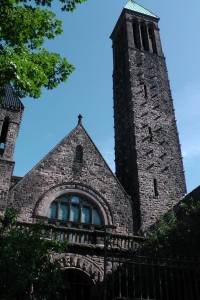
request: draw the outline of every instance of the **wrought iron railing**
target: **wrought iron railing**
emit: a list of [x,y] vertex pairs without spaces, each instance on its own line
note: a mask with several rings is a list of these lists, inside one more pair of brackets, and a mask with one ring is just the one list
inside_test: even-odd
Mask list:
[[[144,300],[148,299],[155,300],[200,300],[200,261],[189,259],[179,259],[161,258],[133,255],[121,255],[115,256],[114,255],[106,257],[107,275],[107,291],[105,299],[108,300],[112,299],[123,300]],[[112,270],[112,273],[107,271]]]

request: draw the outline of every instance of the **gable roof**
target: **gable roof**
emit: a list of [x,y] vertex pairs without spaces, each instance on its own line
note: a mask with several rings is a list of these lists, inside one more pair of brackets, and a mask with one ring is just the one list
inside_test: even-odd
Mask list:
[[11,85],[9,84],[7,84],[6,87],[6,91],[5,96],[2,102],[2,106],[5,107],[7,107],[18,110],[23,110],[24,108],[24,106],[19,98],[20,97],[17,97],[14,93],[14,91]]
[[143,7],[132,0],[128,0],[130,1],[123,7],[126,9],[142,14],[153,17],[157,19],[159,19],[156,15],[152,13],[148,10]]
[[[70,149],[74,143],[75,142],[71,142],[76,140],[77,145],[79,145],[79,137],[80,137],[80,141],[84,141],[81,137],[81,136],[85,136],[84,138],[87,145],[89,145],[89,144],[95,149],[96,153],[96,154],[100,159],[104,166],[104,168],[108,170],[111,175],[120,187],[124,194],[125,194],[129,197],[119,181],[109,166],[89,135],[85,129],[82,124],[82,122],[79,122],[77,126],[59,142],[53,149],[49,152],[24,176],[21,180],[17,182],[15,186],[11,187],[11,191],[14,187],[14,190],[18,185],[23,183],[23,181],[27,179],[35,170],[39,170],[41,165],[46,161],[47,161],[49,157],[53,157],[53,153],[56,151],[63,151],[60,149],[64,146],[66,150],[66,151],[70,151]],[[55,166],[53,167],[56,167],[58,159],[56,156],[56,161],[55,161],[51,164]],[[72,160],[73,157],[70,155]],[[63,155],[60,156],[63,158]]]

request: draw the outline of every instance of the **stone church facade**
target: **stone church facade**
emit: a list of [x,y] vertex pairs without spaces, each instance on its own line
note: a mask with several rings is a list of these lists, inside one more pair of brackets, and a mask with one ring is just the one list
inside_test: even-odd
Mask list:
[[[79,115],[77,126],[31,170],[22,178],[12,175],[14,166],[13,155],[23,113],[24,107],[18,98],[14,96],[11,86],[7,86],[6,96],[0,108],[0,210],[2,214],[8,203],[12,203],[19,211],[19,221],[25,223],[33,223],[38,220],[42,220],[50,225],[52,238],[68,239],[71,245],[67,252],[60,255],[66,258],[63,268],[82,276],[86,276],[92,283],[103,282],[105,275],[105,250],[108,235],[110,246],[126,250],[133,250],[141,238],[138,233],[146,230],[158,219],[160,215],[166,212],[185,195],[186,190],[181,153],[166,65],[161,45],[158,24],[159,18],[133,1],[129,1],[124,8],[111,36],[113,44],[114,68],[113,74],[116,176],[112,172],[81,123],[83,118]],[[94,289],[89,296],[85,290],[85,299],[95,299],[97,291]],[[78,297],[73,295],[72,300]]]

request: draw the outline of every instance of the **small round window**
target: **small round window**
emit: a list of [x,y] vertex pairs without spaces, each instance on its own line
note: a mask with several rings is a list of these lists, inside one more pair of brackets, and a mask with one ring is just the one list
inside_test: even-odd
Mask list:
[[51,204],[48,211],[48,218],[53,219],[55,219],[63,221],[67,221],[83,223],[98,225],[102,225],[102,219],[98,210],[92,203],[83,197],[78,195],[62,195],[54,200]]

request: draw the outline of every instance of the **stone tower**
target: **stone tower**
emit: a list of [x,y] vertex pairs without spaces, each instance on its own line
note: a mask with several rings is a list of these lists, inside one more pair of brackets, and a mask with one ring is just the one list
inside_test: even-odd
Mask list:
[[113,43],[114,68],[113,75],[114,103],[115,147],[116,171],[116,175],[127,192],[132,198],[134,218],[134,230],[136,233],[140,229],[145,229],[155,222],[158,217],[170,209],[174,203],[178,202],[183,197],[186,192],[186,188],[180,147],[173,105],[165,59],[162,50],[158,25],[159,18],[133,1],[129,1],[123,10],[111,36]]
[[16,140],[17,138],[22,116],[24,107],[20,100],[14,95],[12,87],[8,84],[6,87],[6,94],[4,99],[0,107],[0,212],[4,212],[6,205],[8,192],[10,186],[11,178],[14,166],[13,156],[15,147]]

